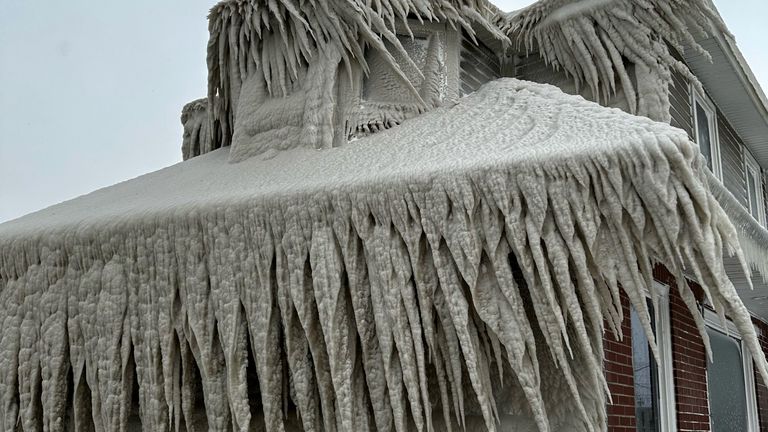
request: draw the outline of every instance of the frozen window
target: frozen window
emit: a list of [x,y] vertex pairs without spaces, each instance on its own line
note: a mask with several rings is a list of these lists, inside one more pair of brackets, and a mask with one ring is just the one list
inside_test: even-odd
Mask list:
[[[399,35],[398,39],[409,58],[407,58],[389,42],[385,42],[385,46],[412,86],[424,97],[425,77],[434,81],[428,84],[433,86],[438,98],[444,96],[447,84],[447,75],[445,71],[445,61],[441,38],[437,32],[432,34],[414,37]],[[385,54],[377,50],[369,49],[366,58],[369,68],[369,75],[364,79],[362,96],[364,101],[393,104],[415,104],[419,101],[400,76],[393,69],[386,59]]]
[[705,318],[713,356],[712,361],[707,363],[707,383],[711,429],[712,432],[757,432],[759,428],[758,420],[753,362],[742,342],[740,334],[733,323],[729,321],[724,325],[713,311],[705,310]]
[[708,166],[717,177],[721,179],[719,147],[717,139],[717,134],[716,111],[713,105],[703,96],[695,92],[693,104],[694,108],[695,136],[696,140],[702,154],[706,160]]
[[747,152],[745,156],[745,166],[747,186],[748,209],[753,217],[761,224],[765,224],[765,208],[763,191],[761,170],[759,165],[755,159]]
[[[634,379],[636,424],[638,432],[659,432],[659,387],[657,365],[650,349],[649,343],[637,313],[633,307],[631,313],[632,346]],[[653,313],[651,308],[651,317]]]
[[708,114],[701,104],[697,102],[696,104],[697,132],[698,144],[702,153],[707,160],[710,170],[712,167],[711,131],[710,131]]
[[712,432],[747,432],[747,404],[742,353],[739,341],[709,327],[708,332],[713,353],[714,361],[708,364],[707,368],[709,397]]
[[408,27],[397,25],[397,40],[389,39],[376,46],[370,45],[366,47],[364,57],[367,69],[353,68],[349,77],[352,81],[347,86],[344,79],[339,83],[354,92],[344,94],[350,98],[344,104],[351,120],[343,125],[347,133],[347,139],[359,138],[397,126],[407,119],[415,117],[458,97],[458,42],[458,31],[444,23],[430,22],[420,22],[409,20]]

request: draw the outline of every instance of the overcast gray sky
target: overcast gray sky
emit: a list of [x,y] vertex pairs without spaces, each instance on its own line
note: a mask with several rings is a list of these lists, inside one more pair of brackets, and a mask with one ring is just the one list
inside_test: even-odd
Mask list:
[[[207,12],[215,0],[136,0],[128,2],[81,0],[0,0],[0,223],[83,194],[179,162],[182,130],[179,121],[180,108],[187,102],[205,95],[206,87],[205,49],[207,38]],[[720,0],[716,3],[763,87],[768,89],[768,32],[766,24],[768,0]],[[505,10],[515,10],[531,2],[526,0],[496,0],[496,4]]]

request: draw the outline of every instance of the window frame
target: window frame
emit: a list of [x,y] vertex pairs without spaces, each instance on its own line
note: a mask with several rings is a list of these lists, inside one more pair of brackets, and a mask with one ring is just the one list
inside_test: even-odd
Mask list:
[[[336,126],[338,141],[334,140],[334,147],[344,145],[349,138],[356,139],[369,133],[357,134],[354,129],[357,125],[353,119],[357,118],[364,121],[371,113],[376,113],[382,109],[382,103],[374,100],[367,100],[363,95],[365,84],[366,75],[361,67],[353,67],[349,74],[343,73],[339,75],[339,98],[337,102],[339,106],[339,111],[346,114],[339,117]],[[398,22],[395,26],[395,36],[420,37],[428,38],[433,35],[440,37],[444,45],[443,59],[445,66],[447,84],[443,101],[444,105],[448,106],[458,100],[460,96],[460,81],[459,77],[460,63],[460,29],[454,28],[445,23],[431,22],[420,22],[413,18],[409,18],[407,25]],[[408,107],[409,103],[399,104],[384,101],[383,106],[399,106]],[[410,103],[410,109],[417,106]],[[362,54],[367,55],[367,51]],[[352,135],[348,136],[351,131]]]
[[[655,333],[655,339],[659,354],[660,362],[656,363],[656,383],[658,391],[658,426],[660,432],[677,432],[676,394],[675,389],[673,359],[671,327],[671,320],[669,298],[669,286],[659,281],[653,280],[654,290],[658,294],[653,316]],[[655,358],[651,355],[651,360],[655,362]],[[650,293],[645,298],[651,299]],[[634,351],[633,353],[633,370],[634,368]]]
[[661,363],[657,365],[657,375],[659,394],[659,426],[661,432],[670,432],[677,431],[676,414],[676,397],[674,381],[674,372],[671,329],[671,322],[669,300],[669,286],[658,281],[654,281],[655,290],[659,294],[654,312],[654,316],[656,332],[655,336]]
[[[460,96],[460,81],[459,77],[460,61],[460,31],[445,23],[431,22],[422,22],[409,17],[407,26],[402,23],[397,23],[395,27],[395,36],[419,38],[428,38],[434,35],[441,38],[445,50],[443,59],[445,63],[447,84],[444,102],[449,103],[457,101]],[[356,71],[356,75],[353,79],[357,90],[353,97],[352,106],[376,104],[378,102],[366,100],[363,94],[366,76],[361,69]]]
[[692,86],[691,87],[691,105],[693,124],[693,132],[696,144],[700,143],[698,124],[698,115],[697,104],[701,105],[704,110],[707,114],[710,132],[710,138],[712,165],[712,171],[716,178],[723,182],[721,153],[720,149],[719,134],[717,122],[717,111],[716,107],[709,97]]
[[[747,208],[749,212],[758,222],[760,224],[766,226],[765,201],[762,180],[762,170],[759,164],[752,154],[745,147],[744,156],[745,179],[747,190]],[[756,184],[754,185],[757,202],[757,214],[755,214],[751,208],[751,202],[749,194],[750,187],[748,174],[752,171],[753,177],[755,178]]]
[[[707,308],[704,312],[705,325],[710,328],[734,339],[738,341],[741,349],[744,374],[744,382],[745,386],[747,411],[747,427],[749,432],[760,432],[757,402],[755,376],[752,357],[749,353],[749,349],[745,343],[739,331],[730,319],[727,319],[725,327],[715,312]],[[709,369],[707,369],[707,399],[709,404]],[[709,365],[709,358],[707,361]]]

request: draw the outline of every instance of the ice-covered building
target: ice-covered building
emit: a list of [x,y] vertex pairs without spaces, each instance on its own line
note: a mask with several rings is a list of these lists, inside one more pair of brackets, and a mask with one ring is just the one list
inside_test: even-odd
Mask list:
[[0,422],[4,430],[473,431],[670,431],[674,430],[755,431],[768,426],[768,368],[768,238],[763,167],[768,167],[768,103],[713,5],[704,0],[542,0],[508,15],[483,0],[224,0],[209,15],[208,96],[183,107],[183,162],[0,225]]

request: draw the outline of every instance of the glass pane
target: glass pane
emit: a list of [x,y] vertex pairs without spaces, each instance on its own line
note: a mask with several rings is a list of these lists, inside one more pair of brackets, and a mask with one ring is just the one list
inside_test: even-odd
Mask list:
[[[658,407],[659,403],[656,364],[650,349],[647,337],[642,327],[639,317],[634,308],[631,308],[631,321],[635,400],[635,404],[637,431],[642,432],[657,432],[659,428],[659,412]],[[649,309],[652,317],[654,312],[649,304]]]
[[709,400],[712,432],[747,432],[747,406],[743,365],[740,345],[738,341],[715,330],[707,329],[713,353],[713,362],[709,363],[707,367]]
[[750,211],[753,216],[757,218],[758,214],[758,205],[757,186],[757,182],[753,170],[747,167],[747,185],[750,208]]
[[712,160],[711,137],[709,117],[707,111],[702,107],[700,103],[696,102],[697,138],[701,153],[702,153],[707,161],[709,168],[712,169]]

